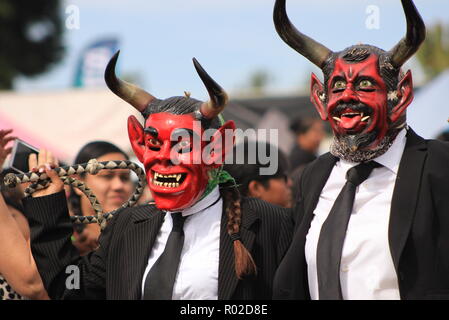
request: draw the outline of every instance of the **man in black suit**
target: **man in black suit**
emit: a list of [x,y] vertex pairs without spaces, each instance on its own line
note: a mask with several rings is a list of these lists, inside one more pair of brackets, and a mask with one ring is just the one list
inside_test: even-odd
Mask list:
[[[234,123],[230,121],[223,123],[219,115],[227,103],[227,95],[194,59],[194,65],[210,95],[210,101],[204,103],[186,96],[159,100],[143,90],[116,77],[115,66],[118,56],[118,52],[108,64],[105,75],[107,85],[116,94],[139,110],[145,118],[144,128],[133,115],[128,120],[128,132],[134,152],[145,168],[149,187],[156,203],[119,211],[100,236],[98,250],[82,258],[70,241],[71,228],[61,181],[47,164],[45,171],[53,182],[47,189],[36,193],[24,203],[30,221],[32,250],[45,286],[51,298],[118,299],[211,299],[271,299],[274,273],[291,240],[292,226],[288,210],[256,199],[241,198],[230,176],[222,170],[223,157],[232,146]],[[80,271],[80,284],[78,289],[67,288],[66,267],[74,264]],[[41,158],[39,165],[44,168],[46,160]]]
[[311,99],[323,120],[329,121],[334,133],[334,139],[329,153],[323,155],[306,167],[300,181],[297,211],[303,220],[296,226],[292,242],[275,276],[274,297],[278,299],[420,299],[449,298],[449,145],[438,141],[425,140],[417,135],[406,125],[406,109],[413,99],[412,79],[410,71],[403,75],[400,67],[415,53],[425,37],[425,26],[412,0],[401,0],[407,19],[407,35],[389,52],[367,45],[356,45],[339,52],[333,52],[295,29],[286,15],[285,0],[276,0],[274,18],[277,31],[283,40],[322,69],[324,74],[324,85],[312,74]]

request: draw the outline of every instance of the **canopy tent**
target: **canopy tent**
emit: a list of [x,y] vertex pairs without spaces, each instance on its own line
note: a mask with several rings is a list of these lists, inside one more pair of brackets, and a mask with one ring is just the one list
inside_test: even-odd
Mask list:
[[107,90],[72,90],[60,92],[20,94],[9,92],[0,92],[0,129],[6,129],[10,128],[14,129],[14,135],[36,147],[49,149],[60,159],[66,162],[71,163],[79,149],[85,144],[94,140],[105,140],[114,143],[126,152],[131,153],[127,132],[127,119],[129,115],[133,114],[142,119],[139,113],[125,102]]
[[447,121],[449,117],[449,70],[446,70],[445,72],[422,88],[415,94],[415,98],[411,105],[407,108],[407,122],[418,134],[425,138],[434,138],[443,131],[449,129],[449,126]]

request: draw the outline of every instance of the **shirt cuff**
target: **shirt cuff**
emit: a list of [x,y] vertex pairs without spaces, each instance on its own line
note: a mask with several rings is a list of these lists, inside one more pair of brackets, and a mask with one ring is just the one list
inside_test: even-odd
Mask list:
[[26,216],[31,224],[34,220],[44,225],[53,225],[57,223],[66,222],[70,222],[70,218],[68,212],[67,200],[65,194],[64,189],[63,191],[53,194],[47,196],[39,197],[27,197],[22,200]]

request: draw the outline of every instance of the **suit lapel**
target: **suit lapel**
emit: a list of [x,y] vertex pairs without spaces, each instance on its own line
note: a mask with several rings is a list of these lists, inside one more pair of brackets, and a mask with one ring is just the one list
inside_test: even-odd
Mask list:
[[297,230],[297,235],[293,236],[300,242],[297,248],[299,248],[300,252],[294,254],[299,254],[300,260],[299,267],[302,272],[302,277],[299,279],[303,279],[305,284],[304,289],[304,295],[308,298],[309,294],[307,280],[307,265],[305,257],[305,248],[306,238],[312,221],[314,216],[313,213],[318,203],[322,191],[329,177],[338,158],[329,153],[327,153],[320,157],[311,169],[304,182],[302,185],[306,187],[306,190],[301,191],[302,199],[304,207],[304,216]]
[[300,234],[299,239],[305,242],[305,238],[308,232],[313,217],[313,213],[318,203],[320,195],[331,173],[335,164],[338,159],[329,153],[327,153],[317,160],[317,161],[308,173],[304,178],[303,186],[306,186],[307,190],[300,190],[301,197],[300,201],[303,201],[303,207],[299,208],[304,210],[304,216],[297,232]]
[[300,181],[298,201],[294,210],[298,210],[297,215],[302,215],[303,217],[300,223],[295,229],[292,242],[281,263],[276,273],[274,284],[274,297],[277,299],[310,299],[308,284],[307,265],[305,257],[305,247],[306,239],[313,217],[313,213],[323,189],[338,158],[334,157],[329,153],[327,153],[310,164],[305,168]]
[[300,192],[303,196],[304,202],[305,216],[306,220],[309,220],[309,225],[313,214],[313,212],[317,205],[321,193],[327,181],[338,158],[329,153],[327,153],[320,157],[317,161],[313,167],[303,184],[307,189]]
[[389,241],[393,262],[396,270],[398,270],[400,256],[407,240],[415,212],[421,180],[422,172],[426,154],[427,147],[424,139],[418,136],[409,128],[407,135],[407,140],[403,155],[401,159],[395,186],[392,198],[389,228]]
[[124,255],[129,256],[126,258],[130,262],[128,266],[128,270],[124,271],[127,276],[125,280],[129,286],[128,291],[131,299],[141,299],[141,289],[142,279],[150,253],[162,224],[165,214],[153,206],[143,206],[141,207],[137,207],[133,213],[131,226],[124,238],[124,246],[125,250]]
[[[233,294],[239,281],[235,273],[234,255],[233,242],[227,232],[227,216],[225,211],[226,203],[224,202],[221,222],[220,233],[219,269],[218,286],[218,300],[230,300]],[[240,229],[240,234],[242,242],[248,251],[251,253],[255,238],[255,233],[249,228],[259,219],[255,211],[242,204],[242,221]]]

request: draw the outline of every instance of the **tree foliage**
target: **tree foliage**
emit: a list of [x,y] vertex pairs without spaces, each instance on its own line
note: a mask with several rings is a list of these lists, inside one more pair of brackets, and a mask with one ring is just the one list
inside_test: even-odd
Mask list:
[[250,74],[249,81],[249,85],[250,89],[254,94],[261,95],[263,94],[268,84],[271,82],[272,78],[269,72],[265,70],[261,69],[257,70]]
[[27,76],[32,76],[40,74],[46,71],[62,58],[64,50],[62,43],[63,25],[60,3],[60,0],[0,0],[0,89],[12,89],[15,78],[20,75]]
[[417,53],[417,58],[425,73],[428,81],[430,80],[449,67],[449,27],[439,23],[427,29],[426,39]]

